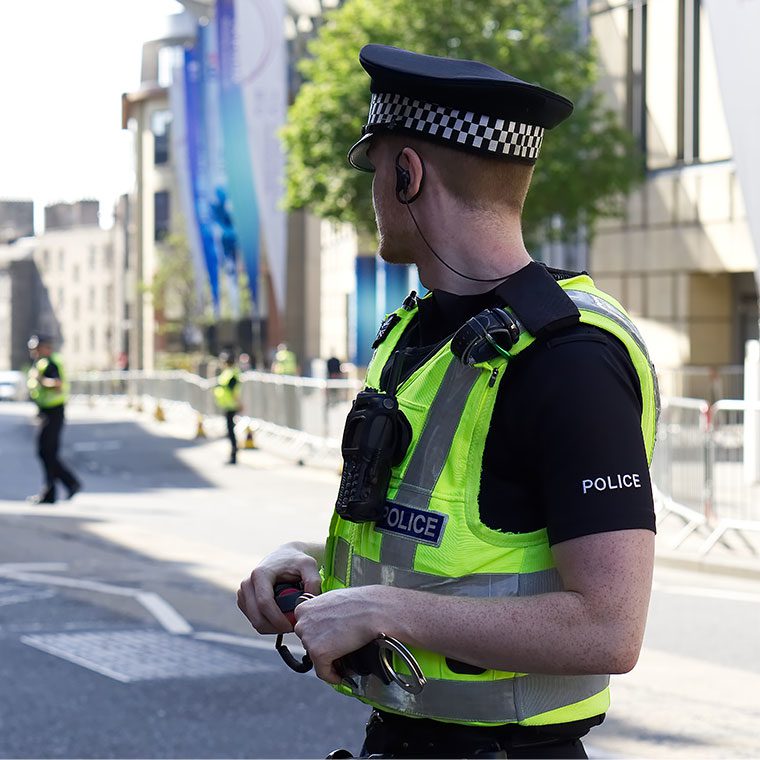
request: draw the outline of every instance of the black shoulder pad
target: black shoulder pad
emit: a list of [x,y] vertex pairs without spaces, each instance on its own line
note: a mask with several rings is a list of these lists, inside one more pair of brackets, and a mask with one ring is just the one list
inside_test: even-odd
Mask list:
[[495,293],[511,308],[527,331],[536,337],[542,337],[578,323],[580,319],[580,312],[572,300],[559,285],[555,279],[545,266],[536,262],[532,262],[496,288]]
[[389,315],[382,323],[372,344],[372,349],[376,349],[387,337],[395,326],[400,321],[400,317],[394,312]]

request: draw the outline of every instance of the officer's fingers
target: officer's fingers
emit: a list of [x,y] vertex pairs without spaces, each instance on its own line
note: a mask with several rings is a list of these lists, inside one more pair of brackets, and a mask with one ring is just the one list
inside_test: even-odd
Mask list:
[[249,621],[254,629],[263,634],[269,634],[277,632],[260,612],[253,586],[249,579],[242,583],[237,595],[237,604],[241,611]]
[[315,595],[315,596],[321,594],[321,578],[315,562],[307,563],[300,569],[301,579],[305,592]]
[[252,588],[255,595],[257,607],[260,613],[268,625],[272,629],[268,632],[279,633],[285,633],[293,630],[289,621],[279,608],[274,599],[273,587],[270,581],[254,573],[252,576]]
[[312,660],[316,674],[322,680],[332,684],[341,684],[342,678],[336,669],[333,661],[329,655],[325,656],[316,656],[309,652],[309,655]]

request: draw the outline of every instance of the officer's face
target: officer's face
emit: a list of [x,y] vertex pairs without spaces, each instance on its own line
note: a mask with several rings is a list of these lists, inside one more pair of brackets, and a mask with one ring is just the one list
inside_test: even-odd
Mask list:
[[405,207],[396,199],[395,188],[396,179],[395,168],[395,155],[394,148],[387,140],[375,138],[368,153],[368,157],[375,167],[372,189],[373,195],[373,204],[379,236],[378,253],[388,263],[415,263],[410,237],[412,230]]

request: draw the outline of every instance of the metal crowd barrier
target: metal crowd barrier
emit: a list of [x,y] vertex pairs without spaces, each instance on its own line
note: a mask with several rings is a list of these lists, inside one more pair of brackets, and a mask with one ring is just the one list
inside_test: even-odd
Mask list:
[[747,539],[747,533],[760,531],[760,483],[749,481],[746,474],[744,444],[744,417],[747,407],[746,402],[738,400],[723,400],[710,405],[704,400],[680,398],[664,399],[652,467],[652,473],[659,519],[672,513],[683,521],[683,527],[673,540],[673,548],[677,548],[697,530],[705,536],[698,551],[705,555],[719,542],[726,543],[725,535],[730,531],[739,536],[751,553],[757,554],[757,547]]
[[[241,400],[243,408],[240,420],[241,427],[250,427],[256,434],[256,440],[299,461],[337,460],[344,422],[360,384],[354,380],[330,380],[281,375],[252,371],[242,374]],[[71,379],[71,395],[85,399],[118,397],[141,406],[148,400],[191,410],[209,419],[220,416],[212,394],[216,379],[205,379],[184,371],[116,371],[83,373]]]
[[[702,399],[665,397],[663,403],[652,467],[658,519],[674,514],[684,522],[673,543],[675,549],[696,531],[704,535],[699,551],[706,554],[719,542],[726,543],[725,534],[730,531],[740,536],[752,553],[756,550],[745,534],[760,530],[760,483],[748,482],[744,463],[744,422],[747,405],[744,401],[724,400],[711,404]],[[315,379],[247,371],[242,377],[243,426],[252,426],[258,442],[298,461],[337,463],[343,426],[353,398],[360,387],[359,381]],[[207,380],[183,371],[146,372],[142,371],[88,373],[72,379],[72,394],[87,397],[118,397],[141,402],[151,399],[193,410],[207,418],[218,417],[212,390],[216,380]]]

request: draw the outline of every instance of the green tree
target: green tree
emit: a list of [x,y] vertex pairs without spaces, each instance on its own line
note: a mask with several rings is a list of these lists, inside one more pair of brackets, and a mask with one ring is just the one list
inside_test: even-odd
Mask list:
[[619,214],[623,197],[641,175],[641,161],[630,136],[594,90],[596,73],[594,44],[583,44],[572,12],[573,0],[400,0],[349,0],[340,8],[328,14],[299,68],[306,79],[289,111],[289,120],[283,134],[288,157],[286,205],[291,209],[308,206],[322,218],[352,222],[365,231],[375,230],[370,191],[371,176],[348,167],[345,153],[359,135],[368,111],[369,78],[357,62],[360,48],[368,42],[394,45],[427,54],[481,60],[529,82],[536,82],[575,101],[574,116],[546,136],[524,213],[525,236],[532,242],[556,227],[547,223],[555,214],[564,218],[557,235],[569,239],[581,223],[592,229],[596,218]]
[[[189,244],[184,234],[173,231],[165,237],[157,248],[158,259],[156,269],[148,290],[152,295],[154,307],[166,317],[163,327],[163,332],[174,332],[182,336],[188,334],[191,328],[200,326],[207,322],[200,301],[195,279],[195,270],[191,257]],[[209,298],[208,286],[205,285],[207,303]],[[172,228],[183,229],[179,223]]]

